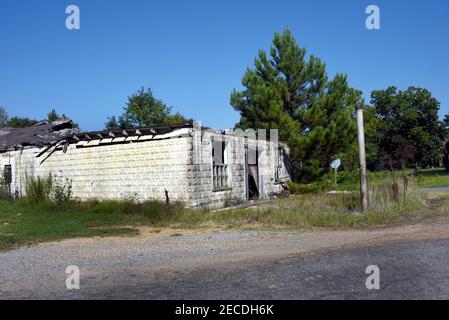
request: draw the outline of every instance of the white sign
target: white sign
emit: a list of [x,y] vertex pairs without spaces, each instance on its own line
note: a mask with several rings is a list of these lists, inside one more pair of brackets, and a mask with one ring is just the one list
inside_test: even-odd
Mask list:
[[341,160],[339,159],[334,159],[336,160],[332,161],[330,165],[332,169],[337,169],[339,168],[341,164]]

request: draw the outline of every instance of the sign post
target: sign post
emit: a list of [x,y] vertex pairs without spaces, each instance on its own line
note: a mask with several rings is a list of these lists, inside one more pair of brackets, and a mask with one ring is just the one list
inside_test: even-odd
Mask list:
[[331,167],[334,171],[335,188],[336,190],[337,188],[337,180],[338,168],[339,168],[341,164],[341,160],[337,158],[338,159],[333,160],[330,165]]

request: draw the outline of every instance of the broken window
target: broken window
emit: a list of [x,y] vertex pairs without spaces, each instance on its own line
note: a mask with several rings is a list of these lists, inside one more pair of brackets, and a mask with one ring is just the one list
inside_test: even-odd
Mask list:
[[284,159],[284,149],[280,146],[276,147],[275,148],[275,182],[280,182],[282,170]]
[[228,143],[221,140],[214,140],[212,143],[212,151],[213,167],[212,165],[213,173],[213,189],[216,191],[223,190],[229,188],[228,163],[227,155],[227,151]]

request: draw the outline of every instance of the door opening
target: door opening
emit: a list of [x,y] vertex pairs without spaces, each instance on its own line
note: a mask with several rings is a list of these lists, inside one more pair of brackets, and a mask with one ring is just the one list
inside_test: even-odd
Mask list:
[[12,169],[11,165],[5,165],[4,167],[3,178],[3,182],[7,196],[10,197],[12,196],[11,192],[12,176]]
[[247,184],[247,200],[254,200],[260,198],[259,174],[259,167],[258,152],[257,148],[253,149],[251,148],[247,148],[245,157],[247,177],[246,176]]

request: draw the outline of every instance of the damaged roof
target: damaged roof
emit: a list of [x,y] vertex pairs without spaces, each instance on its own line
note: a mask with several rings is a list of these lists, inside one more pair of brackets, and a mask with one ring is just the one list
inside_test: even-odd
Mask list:
[[172,125],[156,126],[145,128],[132,128],[128,129],[106,130],[101,131],[81,132],[73,135],[69,140],[71,143],[75,142],[84,141],[101,140],[106,139],[127,138],[135,136],[157,136],[167,134],[179,129],[188,128],[192,128],[193,125],[192,122],[187,122],[182,124]]
[[[170,134],[180,129],[195,127],[193,120],[182,124],[157,126],[146,128],[138,128],[84,132],[74,126],[71,120],[61,118],[52,122],[46,121],[41,121],[29,127],[21,128],[0,128],[0,152],[21,149],[25,147],[31,147],[46,148],[37,156],[39,157],[53,147],[53,152],[64,145],[63,151],[65,152],[69,144],[76,144],[77,147],[96,146],[100,144],[108,144],[125,143],[172,138],[177,136]],[[201,130],[209,130],[219,134],[230,134],[226,131],[213,130],[207,127],[201,127]],[[99,144],[94,141],[100,141]]]
[[28,146],[32,146],[41,147],[51,145],[59,141],[67,139],[80,132],[79,128],[75,128],[71,120],[61,118],[52,122],[44,121],[39,122],[29,127],[21,128],[0,128],[0,152],[6,152],[4,151],[19,149]]
[[[127,137],[151,135],[164,135],[178,129],[192,127],[192,122],[176,125],[157,126],[150,128],[137,128],[121,130],[111,130],[87,132],[83,132],[73,126],[72,121],[67,119],[58,119],[52,122],[46,121],[41,121],[29,127],[21,128],[0,128],[0,152],[21,149],[25,147],[49,147],[45,149],[47,150],[52,147],[56,147],[62,143],[77,143],[80,141],[88,141],[109,138],[113,139]],[[129,141],[121,141],[122,143]]]

